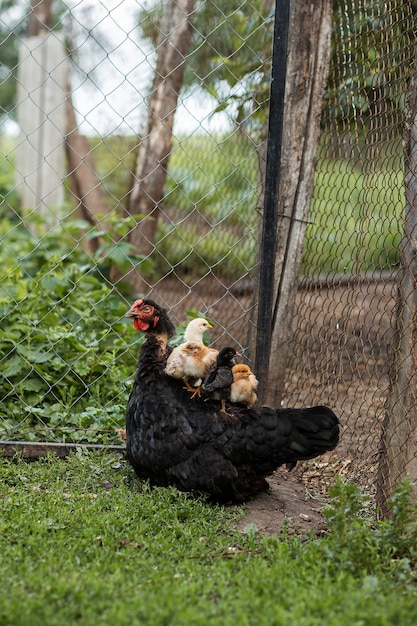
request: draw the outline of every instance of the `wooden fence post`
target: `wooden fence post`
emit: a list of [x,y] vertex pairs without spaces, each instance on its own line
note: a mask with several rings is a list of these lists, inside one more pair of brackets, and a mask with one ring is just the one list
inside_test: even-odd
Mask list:
[[313,3],[291,2],[290,14],[284,119],[284,131],[281,161],[280,187],[278,195],[277,233],[274,273],[271,352],[267,402],[279,407],[282,396],[288,360],[288,337],[291,327],[298,284],[298,278],[303,249],[304,238],[313,190],[313,185],[319,136],[323,94],[329,70],[332,9],[332,0],[318,0]]
[[16,166],[17,188],[23,209],[27,211],[36,211],[50,226],[58,222],[57,210],[63,202],[63,181],[65,174],[65,154],[64,149],[66,86],[67,80],[67,59],[63,35],[59,33],[42,33],[36,36],[26,38],[22,43],[20,51],[17,113],[20,133],[16,154]]
[[383,424],[377,482],[376,502],[382,514],[386,516],[389,512],[387,501],[400,481],[407,476],[414,484],[414,498],[417,498],[417,73],[415,73],[411,87],[405,135],[405,183],[406,201],[404,230],[400,260],[401,268],[398,287],[396,325],[393,346],[394,353],[390,376],[390,390]]

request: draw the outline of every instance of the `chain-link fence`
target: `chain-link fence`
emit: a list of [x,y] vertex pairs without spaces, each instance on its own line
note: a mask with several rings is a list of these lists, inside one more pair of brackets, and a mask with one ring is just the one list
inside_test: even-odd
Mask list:
[[[273,2],[263,0],[231,2],[168,0],[162,4],[135,0],[28,1],[3,5],[0,11],[2,92],[0,259],[0,362],[2,403],[0,429],[2,440],[118,443],[140,340],[122,316],[137,294],[148,294],[169,308],[175,324],[184,324],[192,315],[203,314],[216,324],[210,338],[215,346],[233,342],[250,361],[253,357],[258,270],[274,14]],[[327,404],[341,417],[341,442],[332,456],[298,470],[310,484],[337,471],[371,489],[375,484],[382,421],[388,389],[399,254],[405,210],[403,138],[407,99],[415,66],[416,7],[413,2],[369,0],[334,1],[330,67],[323,103],[319,151],[294,316],[290,319],[285,389],[281,390],[283,406]]]

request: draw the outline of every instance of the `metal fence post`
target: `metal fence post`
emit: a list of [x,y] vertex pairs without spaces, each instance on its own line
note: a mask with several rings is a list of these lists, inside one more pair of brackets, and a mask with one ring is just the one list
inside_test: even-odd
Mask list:
[[261,241],[259,285],[255,362],[255,371],[260,381],[259,390],[259,396],[261,401],[267,388],[271,341],[275,252],[276,247],[277,213],[277,203],[280,178],[280,168],[283,128],[285,87],[286,81],[287,51],[290,8],[290,0],[276,0],[271,77],[267,155],[262,237]]

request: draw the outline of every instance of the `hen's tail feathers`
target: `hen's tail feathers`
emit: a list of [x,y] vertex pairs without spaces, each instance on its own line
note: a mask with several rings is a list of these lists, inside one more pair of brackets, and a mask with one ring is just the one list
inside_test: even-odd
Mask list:
[[298,458],[299,460],[312,458],[335,448],[339,440],[339,423],[338,419],[331,409],[324,406],[313,407],[295,410],[288,409],[288,416],[294,427],[296,435],[291,439],[290,448]]

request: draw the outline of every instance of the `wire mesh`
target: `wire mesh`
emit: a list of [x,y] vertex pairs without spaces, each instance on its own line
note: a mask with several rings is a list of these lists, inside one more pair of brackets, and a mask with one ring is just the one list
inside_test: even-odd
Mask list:
[[392,338],[394,333],[399,254],[403,229],[405,201],[402,146],[407,95],[415,65],[415,15],[407,3],[349,2],[335,5],[333,18],[332,55],[323,115],[321,143],[316,173],[315,188],[305,246],[303,279],[293,337],[294,353],[288,378],[288,396],[307,403],[326,401],[335,407],[343,424],[341,442],[337,449],[339,471],[373,492],[378,470],[381,431],[389,388],[390,365],[393,359]]
[[[253,349],[258,250],[260,235],[274,5],[266,0],[219,2],[168,1],[162,4],[135,0],[4,3],[0,10],[2,109],[1,155],[0,388],[2,396],[0,430],[1,439],[118,443],[140,340],[122,315],[137,294],[148,294],[169,308],[175,324],[184,324],[189,310],[208,316],[216,324],[211,337],[214,346],[232,342],[247,356]],[[382,423],[388,390],[399,253],[405,206],[402,142],[407,96],[415,66],[415,9],[412,2],[365,0],[334,1],[331,63],[323,107],[320,147],[296,307],[289,338],[290,358],[283,405],[328,404],[341,416],[342,439],[334,455],[297,470],[308,483],[319,483],[328,472],[338,471],[372,490],[375,483]],[[175,43],[176,26],[187,26],[188,42],[163,82],[157,80],[165,45]],[[149,111],[173,101],[153,128]],[[158,173],[160,197],[147,187]],[[152,142],[164,151],[152,165]],[[140,183],[145,192],[137,203],[135,193]]]

